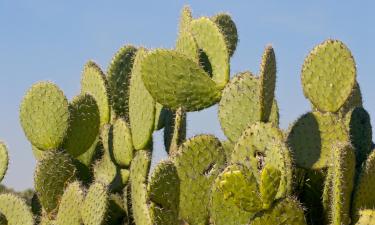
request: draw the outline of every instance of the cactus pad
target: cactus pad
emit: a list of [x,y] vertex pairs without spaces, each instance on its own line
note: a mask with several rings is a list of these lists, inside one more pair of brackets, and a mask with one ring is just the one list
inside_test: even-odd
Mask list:
[[266,164],[261,172],[260,178],[259,189],[262,199],[263,204],[263,208],[266,209],[270,208],[272,204],[276,197],[279,188],[281,177],[281,171],[269,164]]
[[181,53],[170,50],[163,50],[159,49],[147,55],[142,64],[142,78],[147,89],[156,101],[167,107],[175,110],[180,107],[187,111],[194,111],[206,108],[216,103],[220,98],[220,91],[216,84],[200,66],[189,58]]
[[238,41],[238,37],[237,30],[236,26],[230,15],[225,13],[221,13],[212,17],[212,21],[218,26],[225,39],[228,51],[230,57],[233,55],[236,49]]
[[359,215],[359,220],[354,224],[357,225],[371,225],[375,224],[375,210],[373,209],[363,209],[365,210],[360,210]]
[[65,190],[60,202],[59,206],[59,210],[56,217],[55,224],[58,225],[81,225],[81,219],[80,208],[83,202],[84,198],[84,194],[79,182],[75,181],[75,182],[70,183]]
[[58,148],[62,143],[68,128],[69,113],[68,106],[68,102],[62,91],[54,84],[47,82],[39,82],[41,83],[34,84],[28,91],[22,101],[20,108],[20,121],[26,136],[32,144],[42,150],[48,150]]
[[179,23],[179,31],[182,32],[190,29],[190,24],[192,20],[192,14],[191,10],[189,6],[184,6],[182,10],[181,11]]
[[192,60],[197,63],[199,63],[199,55],[200,51],[198,46],[196,43],[195,39],[189,31],[180,31],[179,36],[176,43],[176,51],[177,51],[183,54],[188,57]]
[[23,199],[12,194],[1,194],[0,197],[0,213],[5,216],[8,225],[34,225],[34,222],[33,215],[29,207]]
[[116,162],[116,163],[122,167],[126,167],[129,166],[131,161],[133,157],[133,146],[131,132],[127,124],[123,119],[119,118],[114,122],[113,129],[113,155]]
[[178,146],[185,140],[186,136],[186,114],[181,107],[174,112],[168,110],[167,114],[165,118],[164,139],[165,148],[168,153],[170,154],[174,153],[178,150]]
[[324,112],[337,112],[349,97],[355,85],[356,71],[355,61],[354,60],[349,49],[341,42],[336,40],[327,40],[314,48],[306,58],[302,70],[302,82],[305,96],[310,100],[315,107]]
[[9,159],[7,147],[4,143],[0,141],[0,182],[2,181],[7,171],[8,167]]
[[84,67],[81,79],[81,93],[86,93],[90,94],[94,97],[99,108],[100,118],[100,127],[109,122],[110,118],[110,110],[109,91],[108,84],[105,75],[97,64],[91,61],[89,61]]
[[106,219],[106,215],[108,210],[109,198],[108,193],[107,186],[99,182],[94,182],[89,188],[86,195],[80,210],[82,220],[85,225],[99,225],[103,224]]
[[130,125],[132,133],[133,144],[135,149],[142,149],[148,146],[151,140],[154,129],[155,115],[155,101],[146,89],[141,76],[141,65],[143,65],[143,61],[147,53],[145,49],[139,49],[135,58],[130,82],[129,93],[129,117]]

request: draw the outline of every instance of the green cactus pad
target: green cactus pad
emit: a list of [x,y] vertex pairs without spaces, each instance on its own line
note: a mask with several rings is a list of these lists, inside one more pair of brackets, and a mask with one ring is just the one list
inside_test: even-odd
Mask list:
[[342,107],[340,108],[339,113],[343,118],[348,112],[349,112],[352,110],[357,107],[363,107],[362,96],[359,84],[356,82],[352,91],[350,95]]
[[106,218],[107,219],[105,224],[114,225],[120,224],[124,224],[124,222],[126,219],[127,214],[124,207],[124,203],[123,199],[121,195],[116,193],[117,194],[111,194],[109,197],[109,206]]
[[210,135],[199,135],[189,139],[180,146],[177,154],[173,157],[180,180],[180,194],[179,215],[180,219],[184,220],[189,224],[204,224],[208,219],[208,209],[211,187],[216,177],[219,173],[225,161],[224,151],[219,140],[215,137]]
[[319,169],[327,167],[330,157],[332,146],[336,141],[346,142],[350,140],[344,124],[335,114],[329,113],[311,112],[305,114],[298,119],[291,127],[288,134],[287,139],[288,144],[294,156],[296,164],[300,167],[307,168]]
[[74,157],[76,157],[82,154],[89,149],[96,139],[98,135],[99,131],[100,120],[99,109],[94,98],[90,94],[78,95],[80,96],[75,97],[69,106],[70,116],[70,121],[68,130],[63,144],[63,148]]
[[160,129],[164,128],[165,123],[165,119],[167,112],[166,114],[167,109],[162,106],[161,104],[156,102],[155,109],[155,118],[154,127],[154,131],[160,130]]
[[263,123],[259,122],[252,125],[247,128],[237,142],[234,148],[231,158],[231,164],[239,163],[247,167],[252,171],[259,182],[260,182],[261,172],[265,165],[269,164],[281,171],[281,179],[276,198],[281,198],[291,193],[292,185],[292,159],[289,150],[283,140],[283,135],[280,130],[269,123]]
[[129,83],[133,66],[134,60],[137,50],[137,48],[131,45],[126,45],[119,50],[114,56],[107,70],[107,76],[108,84],[110,89],[111,97],[111,103],[113,112],[117,117],[121,117],[125,118],[128,123],[129,121],[128,103],[129,99]]
[[29,207],[23,199],[19,197],[12,194],[1,194],[0,197],[0,213],[5,216],[7,223],[7,225],[34,225],[34,222],[33,215]]
[[359,220],[354,224],[357,225],[371,225],[375,224],[375,210],[373,209],[363,209],[365,210],[360,210],[359,215]]
[[272,46],[267,46],[262,57],[262,61],[261,61],[259,81],[260,81],[260,94],[261,110],[261,114],[262,121],[268,121],[270,117],[272,110],[274,100],[274,96],[276,83],[276,60],[274,51]]
[[199,48],[208,56],[209,62],[212,67],[212,78],[216,83],[218,88],[221,89],[225,86],[229,79],[229,51],[227,47],[226,40],[224,34],[220,30],[219,26],[209,19],[210,18],[203,17],[193,20],[190,25],[190,30],[194,37],[196,41]]
[[2,181],[7,171],[8,167],[9,159],[7,147],[4,143],[0,141],[0,182]]
[[230,162],[230,160],[234,147],[234,143],[228,140],[221,142],[225,153],[227,163],[228,162]]
[[373,209],[375,202],[375,196],[373,192],[375,188],[375,178],[374,174],[375,168],[375,150],[369,156],[362,168],[355,189],[353,197],[353,204],[352,208],[354,213],[352,213],[354,222],[357,221],[360,214],[360,209]]
[[327,40],[314,48],[306,58],[302,70],[302,83],[305,96],[310,100],[315,107],[324,112],[337,112],[349,97],[356,82],[356,69],[355,62],[349,49],[341,41],[335,40]]
[[237,141],[243,131],[250,124],[261,121],[261,112],[259,80],[249,72],[244,72],[234,76],[223,91],[221,100],[219,104],[219,109],[218,114],[221,126],[226,136],[233,142]]
[[55,224],[58,225],[81,225],[81,219],[80,208],[83,202],[84,198],[84,194],[79,182],[77,181],[69,184],[65,190],[63,195],[60,201],[59,208],[59,210],[56,217]]
[[234,53],[236,49],[238,41],[238,37],[236,24],[235,24],[230,15],[229,15],[225,13],[221,13],[212,17],[212,21],[219,27],[221,32],[224,36],[226,43],[229,55],[231,57]]
[[333,147],[332,151],[332,155],[330,168],[332,171],[331,203],[330,204],[330,220],[332,225],[340,225],[344,224],[346,225],[350,224],[350,217],[351,197],[353,189],[354,184],[355,168],[355,155],[354,150],[349,143],[336,143]]
[[102,144],[98,136],[90,147],[82,154],[76,157],[77,160],[88,167],[89,167],[96,158],[97,154],[98,156],[100,152],[103,148]]
[[22,101],[20,108],[20,121],[26,136],[32,144],[42,150],[57,149],[62,143],[67,131],[69,118],[68,102],[64,94],[55,84],[48,82],[39,82],[41,83],[34,84],[28,91]]
[[258,216],[253,219],[249,224],[250,225],[305,225],[307,224],[305,220],[304,213],[303,209],[299,202],[295,200],[290,198],[286,198],[276,203],[273,208],[262,213]]
[[58,151],[52,151],[45,155],[42,160],[38,162],[35,172],[34,177],[34,185],[39,199],[44,210],[48,213],[49,217],[56,213],[58,209],[59,200],[63,194],[65,189],[69,182],[75,179],[76,169],[73,163],[72,158],[68,154]]
[[268,121],[269,122],[274,123],[272,124],[276,127],[279,127],[279,109],[278,104],[275,98],[272,105],[272,106],[270,115]]
[[221,93],[217,85],[202,68],[188,57],[176,51],[159,49],[149,54],[142,62],[142,78],[147,89],[156,101],[167,107],[175,110],[181,107],[187,111],[197,111],[208,107],[216,103],[220,98]]
[[178,149],[178,146],[185,140],[186,136],[186,113],[181,109],[183,108],[180,108],[176,110],[178,111],[173,112],[169,110],[167,115],[165,119],[164,138],[165,150],[166,148],[167,153],[171,154],[175,153]]
[[273,202],[274,201],[279,188],[281,177],[281,171],[269,164],[266,164],[261,172],[259,187],[259,190],[261,195],[263,204],[263,208],[266,209],[270,208]]
[[175,165],[169,161],[163,161],[158,163],[152,173],[148,187],[148,194],[151,202],[150,206],[150,210],[151,216],[154,221],[153,225],[154,224],[159,225],[176,225],[178,221],[179,194],[180,183]]
[[44,157],[45,154],[48,154],[48,151],[41,150],[36,147],[32,145],[33,146],[31,146],[34,158],[39,161],[40,160]]
[[[234,189],[237,184],[238,188],[246,190],[248,192],[253,188],[254,192],[259,195],[254,195],[254,193],[249,193],[250,196],[245,196],[245,200],[249,203],[249,197],[252,196],[256,199],[260,200],[259,194],[257,188],[257,184],[255,179],[249,171],[244,168],[237,165],[230,165],[216,178],[214,183],[212,187],[211,200],[209,209],[212,222],[217,225],[230,225],[247,224],[250,218],[255,215],[255,211],[246,211],[238,206],[240,202],[234,202],[234,196],[229,195],[228,191],[225,199],[225,194],[222,189],[222,182],[228,179],[224,177],[231,174],[236,172],[236,173],[240,172],[239,176],[243,177],[242,181],[249,185],[249,187],[243,186],[239,186],[240,185],[240,180],[234,182],[233,187]],[[261,202],[254,201],[254,205],[257,206],[252,208],[257,208],[261,209]],[[241,195],[241,190],[234,190],[237,195]],[[244,174],[240,171],[245,171],[245,174]],[[253,182],[250,180],[254,178]],[[228,186],[231,184],[227,182]],[[235,176],[237,174],[232,174]]]
[[152,221],[151,214],[148,204],[147,181],[151,160],[149,153],[146,149],[137,151],[130,168],[130,173],[131,195],[131,202],[135,224],[149,225],[153,225]]
[[180,31],[179,36],[176,42],[176,51],[177,51],[185,55],[195,62],[198,63],[199,63],[199,57],[200,51],[195,39],[190,32],[186,30],[187,31]]
[[109,91],[108,84],[105,75],[97,64],[91,61],[89,61],[84,67],[81,79],[81,93],[86,93],[90,94],[94,97],[99,108],[100,118],[100,127],[109,122],[111,116],[110,111]]
[[182,32],[190,29],[190,24],[192,20],[192,15],[191,8],[188,6],[184,6],[182,10],[181,9],[179,24],[179,31]]
[[368,155],[372,150],[372,129],[371,124],[370,117],[368,113],[365,109],[361,107],[357,107],[352,110],[346,114],[346,124],[350,138],[351,143],[355,150],[356,155],[357,167],[360,167],[366,159]]
[[108,190],[107,186],[99,182],[94,182],[89,188],[86,195],[80,210],[82,220],[85,225],[99,225],[103,224],[106,220],[106,215],[108,210],[109,198]]
[[147,90],[142,80],[141,69],[147,53],[145,49],[139,49],[135,58],[130,82],[129,93],[129,118],[132,135],[133,143],[136,150],[146,148],[149,144],[151,140],[154,129],[155,115],[155,101]]
[[125,167],[129,166],[131,161],[133,157],[133,148],[132,137],[131,132],[127,124],[123,119],[119,118],[114,122],[113,129],[113,156],[117,164],[121,166],[121,167]]

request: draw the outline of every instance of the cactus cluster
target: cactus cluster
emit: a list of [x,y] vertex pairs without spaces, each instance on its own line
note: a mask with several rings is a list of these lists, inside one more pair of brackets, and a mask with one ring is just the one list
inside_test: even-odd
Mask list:
[[[20,106],[20,123],[38,161],[34,176],[35,194],[29,207],[23,199],[10,194],[0,194],[0,224],[16,225],[24,224],[75,225],[132,224],[137,225],[290,225],[366,225],[375,224],[375,165],[375,154],[369,115],[362,107],[362,99],[359,85],[356,80],[356,66],[350,51],[340,40],[328,40],[315,47],[306,58],[301,73],[304,95],[310,100],[312,110],[298,118],[287,131],[279,128],[279,111],[275,96],[276,78],[276,56],[272,46],[267,46],[261,59],[259,75],[246,71],[230,77],[230,59],[236,50],[238,36],[235,24],[228,14],[218,14],[212,17],[193,18],[189,7],[184,7],[181,14],[177,41],[174,49],[147,49],[126,44],[115,55],[105,72],[91,60],[85,65],[82,74],[80,93],[69,101],[57,85],[47,81],[34,84],[27,92]],[[207,108],[218,104],[218,116],[226,141],[206,133],[186,139],[186,113]],[[158,162],[152,170],[153,133],[164,128],[164,141],[168,159]],[[0,180],[4,177],[8,162],[6,146],[0,142]]]

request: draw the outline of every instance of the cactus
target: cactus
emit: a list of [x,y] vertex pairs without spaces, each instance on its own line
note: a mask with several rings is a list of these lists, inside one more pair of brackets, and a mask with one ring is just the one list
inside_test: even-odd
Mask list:
[[[302,67],[301,78],[304,93],[311,105],[311,111],[301,116],[285,131],[279,128],[279,108],[275,94],[277,69],[275,52],[272,46],[267,45],[261,58],[259,76],[249,71],[239,73],[230,79],[230,59],[237,49],[238,37],[236,25],[228,13],[220,13],[210,17],[193,17],[190,7],[184,7],[181,14],[175,48],[151,50],[127,44],[116,52],[105,74],[96,63],[89,61],[83,68],[80,93],[69,101],[57,85],[50,82],[38,82],[28,90],[20,105],[20,123],[30,143],[37,162],[34,180],[36,193],[31,200],[31,209],[22,199],[11,194],[0,194],[0,224],[99,225],[107,224],[162,225],[269,225],[326,225],[374,225],[375,195],[371,192],[374,188],[374,147],[369,113],[363,107],[360,86],[356,79],[355,60],[345,44],[337,40],[328,40],[315,47],[307,56]],[[186,138],[188,113],[204,109],[218,104],[218,118],[226,139],[220,140],[213,135],[202,134]],[[168,158],[158,163],[152,160],[153,136],[161,128]],[[0,142],[0,181],[4,178],[9,162],[6,145]]]

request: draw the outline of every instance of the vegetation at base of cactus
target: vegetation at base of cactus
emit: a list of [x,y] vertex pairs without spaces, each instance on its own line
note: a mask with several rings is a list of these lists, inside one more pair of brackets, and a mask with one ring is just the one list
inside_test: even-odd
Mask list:
[[186,137],[186,114],[181,107],[175,111],[168,110],[165,117],[164,137],[164,141],[165,149],[167,153],[172,154],[177,152],[179,146],[182,144]]
[[0,194],[0,214],[4,215],[8,225],[20,225],[18,224],[27,225],[34,225],[34,220],[33,215],[29,207],[23,199],[12,194]]
[[95,182],[90,186],[84,199],[80,211],[82,220],[85,225],[101,225],[106,219],[106,215],[108,210],[109,198],[108,193],[108,189],[106,185],[99,182]]
[[99,132],[100,118],[98,105],[97,105],[95,100],[92,96],[88,94],[76,96],[72,101],[69,106],[70,118],[69,127],[63,144],[63,148],[74,157],[76,157],[86,152],[94,142]]
[[87,93],[92,95],[96,101],[99,108],[100,120],[100,127],[109,122],[111,115],[110,108],[109,89],[105,74],[103,72],[97,64],[91,61],[89,61],[84,67],[81,79],[81,94]]
[[375,210],[373,209],[364,209],[359,211],[359,218],[355,225],[370,225],[375,224]]
[[302,70],[302,75],[301,75],[304,93],[306,97],[310,100],[315,107],[324,112],[337,112],[350,95],[355,84],[356,72],[355,62],[350,51],[341,41],[335,40],[327,40],[314,48],[306,58]]
[[79,182],[75,181],[75,182],[70,183],[66,188],[63,195],[62,196],[59,205],[59,209],[56,217],[55,224],[58,225],[81,225],[81,219],[80,208],[83,202],[84,198],[84,193]]
[[42,150],[57,149],[62,143],[67,131],[69,118],[68,102],[62,91],[54,84],[49,82],[40,82],[33,85],[27,92],[22,101],[20,108],[20,121],[24,132],[26,136],[32,144]]
[[2,181],[7,171],[8,167],[9,159],[7,147],[4,143],[0,141],[0,182]]
[[113,146],[113,156],[115,161],[119,166],[124,167],[128,167],[133,157],[133,146],[132,137],[130,129],[127,124],[124,120],[120,118],[115,121],[113,127],[113,138],[112,142]]
[[328,113],[323,113],[315,111],[315,112],[306,113],[297,120],[291,127],[288,134],[287,139],[288,144],[294,156],[296,164],[300,167],[307,168],[319,169],[327,167],[331,156],[332,146],[336,141],[345,142],[349,142],[349,136],[345,127],[344,122],[340,120],[336,114]]
[[191,138],[186,141],[180,146],[177,154],[173,158],[178,174],[180,181],[180,189],[179,218],[186,221],[189,224],[203,224],[207,222],[209,218],[208,210],[211,188],[216,176],[219,174],[225,162],[224,151],[219,140],[215,137],[210,135],[200,135]]
[[238,41],[238,37],[236,24],[234,22],[229,14],[223,13],[219,13],[211,18],[211,19],[219,28],[225,39],[228,51],[230,57],[233,55],[236,49]]
[[281,131],[270,123],[255,123],[247,128],[237,142],[234,148],[231,158],[231,164],[239,163],[250,169],[254,174],[254,175],[260,183],[261,172],[266,165],[269,164],[280,170],[281,174],[280,186],[279,186],[276,198],[284,197],[292,192],[292,159],[288,148],[283,141],[283,135]]
[[137,52],[137,48],[131,45],[125,45],[115,54],[107,70],[107,78],[110,91],[111,95],[111,104],[113,112],[117,117],[123,117],[129,123],[129,107],[128,109],[129,101],[129,86],[133,65],[135,56]]

